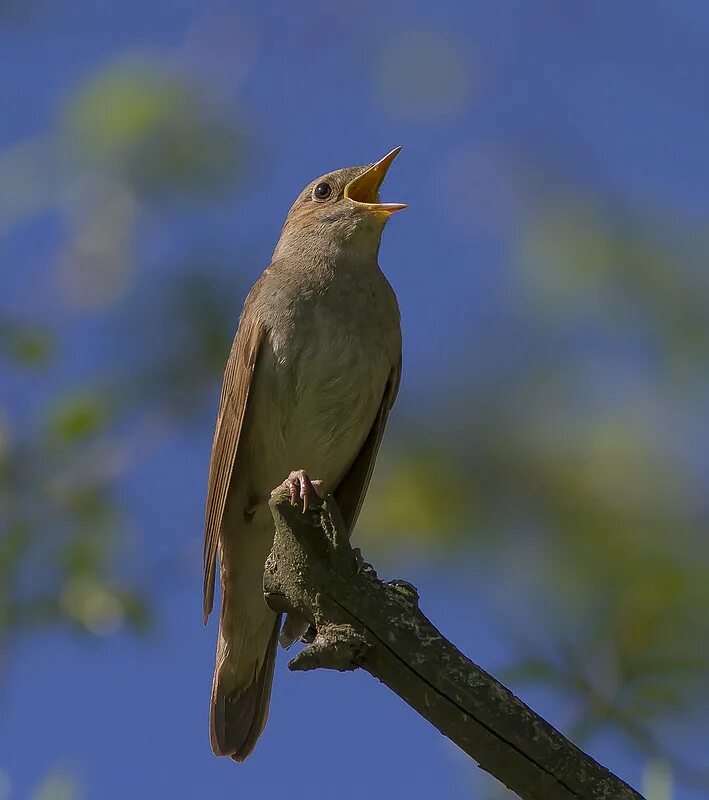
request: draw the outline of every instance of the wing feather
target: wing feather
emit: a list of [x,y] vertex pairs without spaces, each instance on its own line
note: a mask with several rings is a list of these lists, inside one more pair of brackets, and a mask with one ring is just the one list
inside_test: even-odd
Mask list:
[[220,531],[225,509],[254,373],[265,330],[262,324],[244,312],[232,347],[225,371],[211,454],[205,515],[203,611],[205,624],[213,607],[217,551]]
[[360,451],[346,474],[334,492],[334,496],[340,510],[350,536],[362,506],[373,471],[376,459],[390,410],[396,399],[400,382],[401,370],[401,357],[399,357],[389,376],[382,398],[379,410],[372,427]]

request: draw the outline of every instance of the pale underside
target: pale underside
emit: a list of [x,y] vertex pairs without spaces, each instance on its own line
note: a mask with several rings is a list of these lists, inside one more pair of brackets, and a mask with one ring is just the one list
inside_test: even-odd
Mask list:
[[[388,308],[368,319],[354,321],[341,314],[337,325],[332,326],[327,305],[310,313],[306,324],[300,321],[298,345],[294,346],[292,329],[299,321],[269,326],[253,308],[258,303],[258,290],[249,314],[248,302],[227,364],[213,444],[208,487],[204,556],[204,613],[206,619],[213,605],[215,568],[218,549],[222,561],[240,556],[236,540],[219,549],[220,536],[238,540],[248,535],[250,513],[256,510],[261,518],[270,492],[291,470],[304,468],[312,477],[323,480],[326,491],[334,492],[349,530],[353,527],[369,482],[389,412],[398,388],[401,363],[397,313]],[[396,325],[396,335],[382,339],[376,323],[389,316]],[[268,528],[268,523],[254,524],[254,532]]]

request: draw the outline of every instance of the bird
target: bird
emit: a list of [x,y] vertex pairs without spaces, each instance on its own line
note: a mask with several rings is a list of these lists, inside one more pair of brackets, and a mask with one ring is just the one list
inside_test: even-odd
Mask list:
[[263,596],[263,568],[273,543],[274,525],[267,500],[281,480],[304,510],[318,503],[318,497],[333,494],[350,535],[369,485],[386,422],[399,388],[402,359],[400,315],[396,294],[378,264],[381,237],[388,218],[406,204],[380,202],[380,187],[401,147],[397,147],[375,163],[331,171],[308,184],[291,206],[269,265],[247,294],[225,370],[211,451],[205,513],[203,611],[205,625],[213,608],[217,567],[220,575],[221,605],[210,710],[210,742],[214,754],[242,762],[251,754],[267,721],[278,641],[286,648],[308,627],[301,619],[287,618],[281,631],[281,616],[268,607]]

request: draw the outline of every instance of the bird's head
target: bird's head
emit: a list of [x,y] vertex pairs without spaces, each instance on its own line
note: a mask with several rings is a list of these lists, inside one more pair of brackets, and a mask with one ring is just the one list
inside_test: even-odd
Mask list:
[[379,191],[389,168],[401,149],[397,147],[377,162],[365,166],[344,168],[324,175],[311,182],[300,194],[288,213],[275,254],[286,256],[292,252],[315,248],[323,253],[353,250],[360,255],[376,257],[383,228],[390,215],[405,208],[405,204],[380,202]]

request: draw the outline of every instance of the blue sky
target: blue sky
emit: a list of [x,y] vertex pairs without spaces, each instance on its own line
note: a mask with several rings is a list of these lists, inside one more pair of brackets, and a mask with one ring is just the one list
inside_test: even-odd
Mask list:
[[[285,212],[306,181],[333,168],[374,160],[399,143],[405,147],[386,181],[385,198],[411,204],[387,227],[380,262],[399,295],[404,328],[404,374],[398,413],[404,418],[423,418],[451,385],[474,385],[493,357],[513,362],[525,345],[517,339],[525,306],[510,286],[518,280],[511,265],[535,205],[534,187],[545,182],[576,186],[627,210],[641,228],[659,217],[678,227],[704,226],[709,210],[709,115],[706,92],[709,69],[709,7],[704,3],[639,2],[568,4],[560,0],[496,2],[289,3],[69,0],[63,3],[27,3],[28,11],[10,13],[0,26],[1,148],[54,130],[63,105],[89,73],[125,57],[153,55],[205,82],[217,103],[239,120],[249,148],[242,190],[193,216],[176,208],[158,224],[139,229],[142,247],[166,262],[196,242],[218,239],[243,256],[243,285],[255,279],[271,255]],[[207,713],[216,626],[202,627],[198,557],[212,415],[146,453],[119,488],[131,520],[132,558],[151,582],[150,565],[171,552],[182,554],[176,574],[155,578],[158,630],[143,640],[122,632],[97,641],[57,632],[17,642],[0,668],[0,766],[11,778],[11,798],[27,798],[46,773],[59,767],[76,775],[86,798],[239,796],[304,795],[314,782],[326,796],[336,780],[342,800],[359,797],[372,781],[374,796],[482,798],[475,766],[393,695],[365,674],[288,674],[280,652],[269,726],[252,759],[240,766],[212,758],[207,739]],[[45,389],[0,375],[7,406],[20,419],[32,414],[52,386],[98,370],[110,373],[102,318],[67,310],[58,302],[46,256],[60,237],[56,219],[49,213],[15,228],[0,244],[3,311],[53,321],[68,341],[65,374],[51,376]],[[390,552],[379,569],[416,582],[431,619],[471,657],[492,672],[511,658],[482,575],[473,563],[457,567]],[[643,764],[612,737],[600,737],[592,753],[628,780],[639,786]],[[543,714],[563,725],[565,711],[542,691],[525,695]],[[415,66],[406,60],[413,47],[435,60],[412,87],[405,79]],[[529,179],[524,192],[505,176],[512,165]],[[677,799],[694,800],[700,793],[681,787]],[[233,297],[234,324],[242,301]],[[514,601],[505,620],[515,625]],[[171,280],[157,269],[154,281]]]

